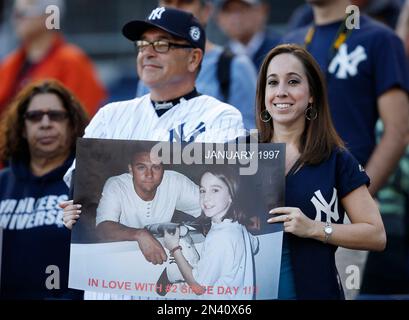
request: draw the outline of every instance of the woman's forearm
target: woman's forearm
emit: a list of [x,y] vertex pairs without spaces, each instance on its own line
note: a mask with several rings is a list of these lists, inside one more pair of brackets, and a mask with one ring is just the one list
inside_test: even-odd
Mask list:
[[192,266],[191,266],[183,255],[182,250],[178,249],[173,254],[174,257],[180,271],[186,282],[192,289],[196,294],[200,295],[204,293],[205,289],[194,279],[192,270],[193,270]]

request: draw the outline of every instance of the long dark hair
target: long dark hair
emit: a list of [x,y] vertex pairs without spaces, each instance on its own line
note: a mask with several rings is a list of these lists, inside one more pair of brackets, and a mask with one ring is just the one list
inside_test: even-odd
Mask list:
[[88,117],[81,104],[67,88],[57,81],[53,80],[44,80],[27,85],[20,92],[4,113],[0,122],[0,161],[5,161],[11,159],[19,159],[26,160],[30,158],[29,146],[23,134],[25,126],[24,115],[33,97],[39,94],[51,93],[58,96],[67,112],[68,112],[71,130],[71,152],[75,151],[77,137],[81,137],[84,133],[85,128],[89,121]]
[[240,178],[239,174],[236,169],[228,166],[218,165],[214,165],[210,169],[203,172],[202,176],[207,173],[209,173],[221,180],[228,188],[229,193],[232,200],[231,204],[226,214],[222,219],[230,219],[234,222],[235,220],[244,225],[248,224],[249,220],[246,214],[241,209],[238,202],[238,195],[240,182]]
[[335,147],[344,148],[344,143],[335,130],[331,117],[328,102],[326,84],[322,73],[319,66],[313,57],[303,48],[294,44],[283,44],[272,49],[266,56],[261,67],[258,78],[256,98],[256,122],[260,137],[261,142],[270,142],[274,134],[274,128],[272,120],[265,122],[261,121],[260,115],[266,109],[265,102],[265,98],[268,66],[273,58],[281,54],[290,54],[296,57],[302,64],[308,80],[310,94],[313,98],[313,107],[317,112],[317,118],[306,122],[305,128],[300,140],[300,155],[299,164],[317,164],[328,158]]

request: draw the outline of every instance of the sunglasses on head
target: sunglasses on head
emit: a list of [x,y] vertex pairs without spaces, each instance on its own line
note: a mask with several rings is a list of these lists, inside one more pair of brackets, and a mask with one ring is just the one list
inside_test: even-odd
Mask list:
[[68,113],[65,111],[59,111],[55,110],[47,111],[41,111],[37,110],[39,111],[28,111],[24,114],[24,118],[29,121],[34,122],[40,122],[46,114],[48,116],[51,121],[60,122],[64,120],[68,117]]

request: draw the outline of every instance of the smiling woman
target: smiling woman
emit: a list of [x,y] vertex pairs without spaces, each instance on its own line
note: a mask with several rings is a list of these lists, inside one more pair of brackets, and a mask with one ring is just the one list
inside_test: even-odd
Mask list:
[[[6,111],[0,125],[0,160],[7,162],[10,166],[0,171],[0,219],[3,230],[3,252],[0,299],[39,299],[80,298],[79,293],[67,289],[68,273],[70,233],[62,227],[62,210],[58,208],[58,203],[68,199],[68,189],[62,179],[63,175],[71,164],[74,157],[76,138],[82,135],[87,121],[86,113],[70,92],[57,82],[50,80],[32,84],[23,89]],[[49,286],[49,266],[57,267],[52,282],[57,286]]]
[[[331,121],[324,78],[317,63],[305,49],[299,46],[287,44],[275,47],[267,55],[260,69],[257,92],[257,124],[262,142],[275,142],[286,143],[286,192],[285,207],[275,208],[270,211],[274,216],[267,221],[271,223],[283,223],[285,233],[283,245],[279,286],[279,299],[343,299],[343,294],[335,263],[335,252],[338,246],[355,249],[381,251],[385,246],[385,232],[378,208],[368,190],[369,179],[362,167],[344,146]],[[345,213],[351,221],[350,225],[343,224]]]

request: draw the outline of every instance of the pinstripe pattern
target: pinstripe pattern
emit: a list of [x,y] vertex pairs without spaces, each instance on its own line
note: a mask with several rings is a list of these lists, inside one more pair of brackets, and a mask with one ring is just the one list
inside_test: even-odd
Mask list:
[[[239,136],[244,136],[245,132],[241,114],[237,109],[212,97],[203,95],[187,100],[183,100],[159,118],[152,107],[149,94],[133,100],[113,103],[107,105],[98,112],[86,129],[84,137],[89,138],[121,139],[128,140],[142,140],[169,141],[174,129],[174,136],[188,142],[193,136],[194,142],[224,143],[233,140]],[[147,299],[136,296],[110,294],[99,292],[93,292],[85,291],[84,299],[108,300],[110,299],[121,300]],[[75,161],[64,177],[65,182],[70,186],[71,173],[75,165]]]
[[[188,141],[215,143],[222,143],[233,140],[239,136],[244,136],[245,132],[240,111],[233,107],[207,95],[203,95],[187,100],[182,99],[180,103],[164,114],[159,118],[151,104],[150,93],[142,97],[131,100],[111,103],[100,109],[86,129],[84,137],[89,138],[119,139],[126,140],[139,140],[170,141],[170,137],[179,138],[179,141],[173,140],[173,142]],[[70,186],[71,173],[75,166],[75,161],[64,177],[65,182]]]

